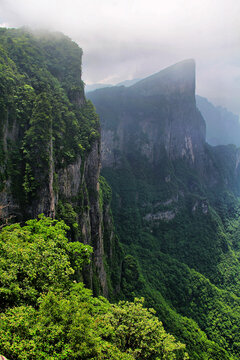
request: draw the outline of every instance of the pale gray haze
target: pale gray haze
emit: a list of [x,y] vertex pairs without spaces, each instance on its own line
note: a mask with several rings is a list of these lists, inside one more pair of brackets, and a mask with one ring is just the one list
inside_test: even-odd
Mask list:
[[15,27],[28,26],[35,28],[47,28],[51,30],[61,31],[70,37],[82,47],[84,52],[83,65],[83,78],[86,83],[117,83],[123,80],[135,78],[142,78],[160,70],[169,65],[187,58],[195,58],[197,66],[197,93],[208,98],[216,105],[223,105],[239,115],[240,111],[240,0],[0,0],[0,22],[1,26]]

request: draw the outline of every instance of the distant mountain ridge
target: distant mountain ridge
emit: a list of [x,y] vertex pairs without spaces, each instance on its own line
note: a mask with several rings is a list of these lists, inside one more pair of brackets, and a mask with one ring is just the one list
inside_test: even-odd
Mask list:
[[88,85],[87,83],[85,86],[85,91],[86,93],[97,90],[97,89],[109,87],[118,86],[124,86],[128,87],[133,85],[137,82],[141,80],[141,79],[136,78],[136,79],[129,80],[125,80],[120,82],[115,85],[111,84],[107,84],[99,83]]
[[85,91],[86,93],[97,90],[98,89],[104,88],[107,87],[111,87],[115,85],[109,84],[95,83],[97,84],[89,84],[91,85],[85,84]]
[[207,138],[207,142],[211,145],[220,145],[235,144],[236,146],[240,146],[240,124],[238,116],[234,114],[228,110],[224,108],[219,106],[215,106],[205,98],[197,95],[196,100],[197,106],[201,112],[206,122],[207,133],[206,134]]

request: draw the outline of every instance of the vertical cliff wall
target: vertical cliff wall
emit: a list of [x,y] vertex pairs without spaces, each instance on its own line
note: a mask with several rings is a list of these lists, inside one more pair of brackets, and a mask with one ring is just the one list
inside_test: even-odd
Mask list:
[[69,237],[72,241],[81,241],[94,246],[92,267],[84,272],[85,280],[96,293],[108,294],[107,276],[104,264],[104,256],[104,223],[109,214],[102,208],[99,189],[100,153],[100,135],[99,120],[91,103],[85,99],[83,83],[81,79],[81,64],[82,50],[69,39],[61,34],[39,33],[32,34],[24,30],[0,29],[0,125],[0,226],[16,221],[24,221],[41,213],[64,220],[70,226]]

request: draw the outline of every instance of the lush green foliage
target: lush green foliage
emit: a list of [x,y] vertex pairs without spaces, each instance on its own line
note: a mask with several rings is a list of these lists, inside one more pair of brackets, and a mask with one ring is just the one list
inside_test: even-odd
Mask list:
[[39,33],[33,34],[26,30],[0,29],[0,137],[0,190],[4,189],[6,181],[11,180],[12,193],[21,210],[23,215],[27,205],[40,196],[41,189],[45,186],[52,165],[54,172],[54,190],[57,191],[58,181],[58,172],[81,156],[84,162],[84,156],[90,151],[92,146],[99,138],[99,121],[91,102],[85,100],[83,86],[81,79],[81,62],[82,50],[69,39],[61,34]]
[[[111,185],[113,194],[113,213],[118,232],[126,253],[130,253],[123,262],[123,273],[121,279],[122,295],[131,300],[135,296],[144,296],[148,304],[156,309],[166,328],[187,344],[188,351],[192,359],[223,359],[238,358],[239,350],[239,310],[240,300],[238,296],[239,292],[239,277],[240,269],[238,253],[238,236],[239,220],[237,214],[237,200],[229,193],[224,195],[224,213],[221,206],[217,206],[217,202],[221,201],[219,194],[212,193],[209,197],[215,208],[219,210],[219,214],[210,205],[205,192],[205,196],[191,193],[182,185],[188,181],[199,181],[196,174],[184,172],[185,180],[175,165],[175,173],[183,180],[183,184],[176,181],[175,185],[179,192],[181,188],[185,195],[176,199],[176,189],[164,186],[164,196],[161,191],[161,182],[155,185],[151,179],[151,172],[143,173],[138,169],[136,174],[135,163],[131,167],[125,162],[124,167],[116,169],[105,168],[103,173]],[[172,221],[147,221],[143,219],[145,215],[152,212],[174,211],[175,207],[179,209]],[[169,203],[165,203],[167,199],[173,199]],[[207,214],[202,210],[205,205]],[[143,158],[142,165],[146,166]]]
[[[91,102],[85,99],[83,83],[81,79],[81,61],[82,51],[79,46],[62,34],[43,32],[32,32],[26,29],[0,29],[0,74],[1,78],[0,91],[0,184],[1,206],[6,210],[0,218],[0,226],[17,221],[25,221],[32,217],[36,217],[39,212],[64,220],[69,227],[67,231],[68,238],[91,244],[97,248],[99,237],[99,226],[107,240],[107,231],[101,222],[102,213],[107,205],[107,197],[98,209],[99,194],[97,190],[98,172],[100,164],[100,144],[99,119]],[[100,281],[96,274],[98,270],[94,260],[91,265],[93,271],[88,271],[91,275],[84,273],[86,282],[90,286],[94,285],[94,294],[99,294],[101,290]],[[108,279],[113,271],[108,267]],[[107,267],[108,260],[107,255],[104,259]],[[110,241],[115,242],[113,235]],[[83,274],[77,274],[81,279]],[[112,257],[116,256],[112,250]]]
[[154,311],[143,307],[143,299],[132,302],[121,302],[117,305],[113,305],[103,298],[94,298],[90,290],[85,289],[82,283],[74,282],[74,272],[79,271],[88,260],[92,248],[78,242],[68,242],[66,235],[67,226],[62,222],[43,217],[38,220],[29,220],[26,225],[22,227],[17,223],[3,229],[0,236],[0,300],[1,304],[0,343],[0,352],[9,358],[22,360],[33,359],[114,359],[118,360],[151,359],[161,360],[188,359],[184,345],[176,341],[173,336],[167,334]]
[[69,287],[71,282],[74,278],[74,269],[78,269],[82,267],[82,263],[88,260],[91,249],[88,245],[84,245],[79,242],[68,242],[65,235],[68,228],[63,221],[59,222],[47,218],[41,217],[39,221],[35,220],[31,220],[27,221],[27,225],[22,227],[18,224],[14,224],[8,227],[3,228],[0,234],[0,254],[1,258],[0,269],[0,283],[1,309],[10,306],[24,304],[36,304],[37,300],[41,293],[54,289],[63,290]]

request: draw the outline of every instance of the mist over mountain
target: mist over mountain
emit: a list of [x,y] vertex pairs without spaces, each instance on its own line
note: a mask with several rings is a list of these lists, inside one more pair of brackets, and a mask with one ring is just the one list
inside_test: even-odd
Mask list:
[[86,84],[85,87],[85,92],[87,93],[93,91],[97,89],[99,89],[107,87],[111,87],[114,85],[108,84],[102,84],[98,83],[100,84],[92,84],[90,85]]
[[116,86],[125,86],[127,87],[132,85],[141,80],[142,79],[134,79],[130,80],[126,80],[116,84],[117,85],[107,84],[93,84],[89,85],[87,84],[85,85],[85,89],[86,93],[102,88]]

